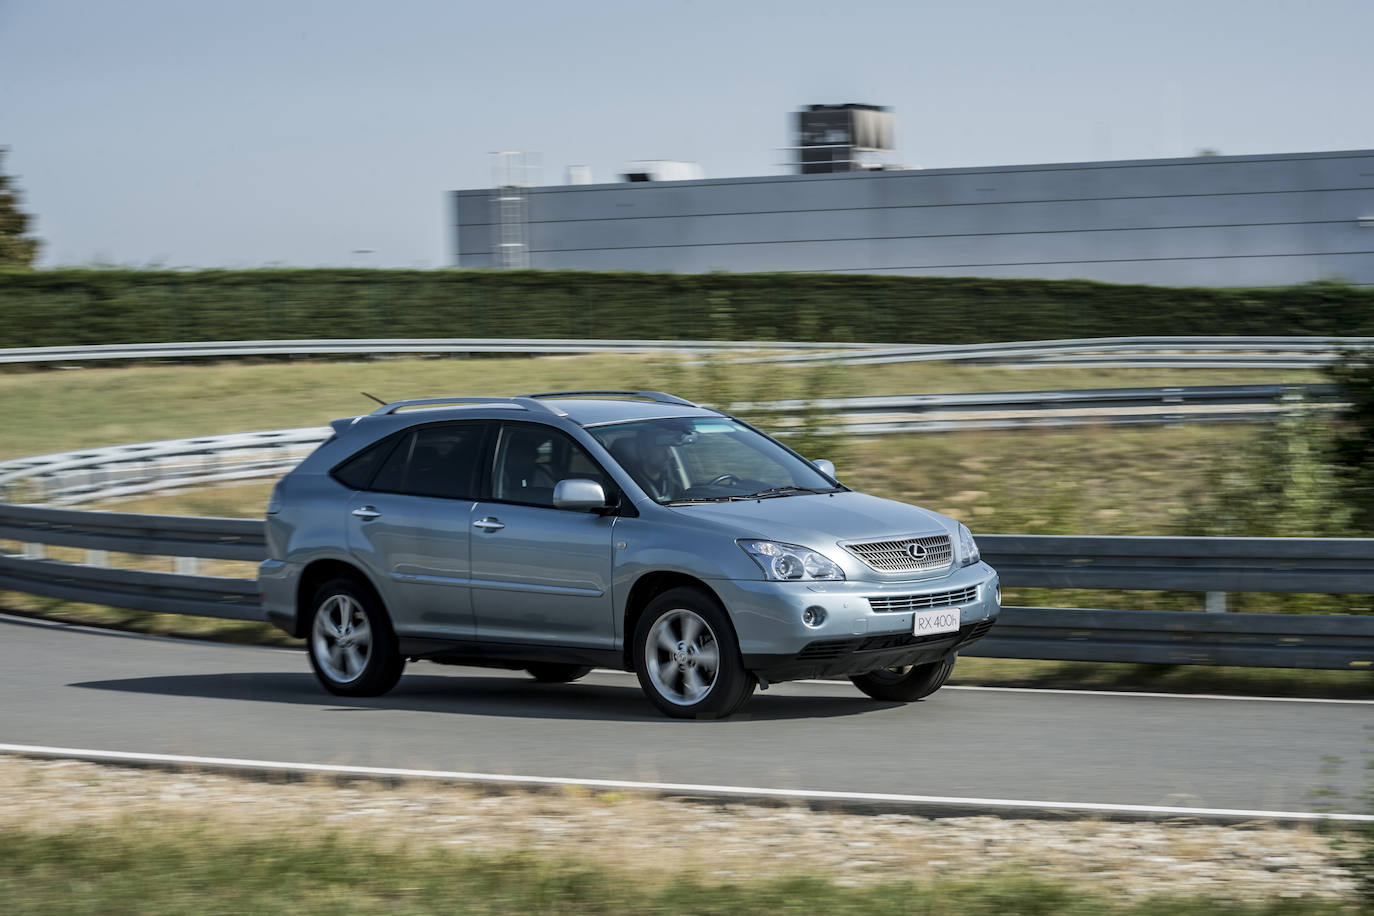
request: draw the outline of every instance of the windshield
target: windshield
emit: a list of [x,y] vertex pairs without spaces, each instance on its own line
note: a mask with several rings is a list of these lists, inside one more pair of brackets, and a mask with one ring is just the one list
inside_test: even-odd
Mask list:
[[835,492],[842,489],[808,462],[796,456],[770,438],[728,417],[700,417],[659,419],[604,425],[587,429],[646,492],[659,503],[674,504]]

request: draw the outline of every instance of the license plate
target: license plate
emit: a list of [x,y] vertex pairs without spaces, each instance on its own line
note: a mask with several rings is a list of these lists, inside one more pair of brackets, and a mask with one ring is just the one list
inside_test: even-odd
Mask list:
[[960,626],[960,610],[956,608],[944,608],[913,612],[913,632],[915,636],[927,636],[950,632],[956,632]]

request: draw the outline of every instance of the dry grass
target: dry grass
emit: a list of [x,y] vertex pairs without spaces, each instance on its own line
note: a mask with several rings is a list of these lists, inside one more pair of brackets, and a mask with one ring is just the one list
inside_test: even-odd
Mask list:
[[517,853],[593,867],[639,887],[657,887],[679,878],[747,883],[798,874],[858,887],[910,880],[971,879],[1024,870],[1093,893],[1141,898],[1162,893],[1213,895],[1235,900],[1262,900],[1278,896],[1345,897],[1353,888],[1331,839],[1305,828],[1289,829],[1258,823],[1239,828],[1193,824],[1109,823],[1095,820],[1045,821],[973,817],[933,819],[903,814],[863,815],[785,806],[722,804],[568,788],[544,792],[502,791],[432,783],[336,782],[329,778],[270,783],[232,775],[135,769],[75,762],[0,758],[0,831],[22,830],[71,834],[193,822],[210,814],[217,836],[250,840],[331,836],[393,850],[444,850],[493,856]]
[[[391,359],[357,362],[314,360],[260,363],[147,364],[62,370],[11,369],[0,372],[0,412],[6,417],[5,434],[0,440],[0,459],[96,446],[232,432],[319,425],[375,407],[358,392],[367,391],[386,399],[444,394],[507,395],[524,391],[597,387],[662,388],[695,399],[712,400],[724,386],[742,400],[769,400],[800,395],[808,390],[815,375],[812,369],[758,364],[717,364],[704,370],[665,356],[596,355],[573,357],[439,359]],[[1312,382],[1314,374],[1298,371],[1035,369],[979,368],[915,363],[838,368],[822,393],[835,395],[930,393],[1233,383]]]

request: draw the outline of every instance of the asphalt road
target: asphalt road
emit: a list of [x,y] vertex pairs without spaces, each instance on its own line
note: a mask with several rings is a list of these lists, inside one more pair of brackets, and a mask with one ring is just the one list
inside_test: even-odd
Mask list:
[[[845,683],[788,683],[757,694],[742,715],[716,722],[672,721],[653,711],[631,675],[598,672],[573,685],[540,685],[519,673],[413,664],[392,694],[367,701],[334,698],[317,686],[303,653],[121,636],[0,621],[0,742],[119,751],[544,776],[1069,802],[1312,811],[1312,789],[1334,783],[1348,796],[1356,795],[1365,758],[1374,748],[1374,704],[947,689],[918,704],[902,705],[873,702]],[[1325,754],[1345,761],[1337,776],[1322,772]],[[1336,803],[1336,811],[1362,812],[1354,799]]]

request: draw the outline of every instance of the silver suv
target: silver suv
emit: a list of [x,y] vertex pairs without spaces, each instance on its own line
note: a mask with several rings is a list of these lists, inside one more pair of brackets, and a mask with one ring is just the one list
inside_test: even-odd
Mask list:
[[670,717],[724,717],[741,708],[757,687],[791,679],[848,676],[865,694],[886,701],[914,701],[935,692],[949,677],[958,650],[985,635],[1001,607],[998,579],[962,523],[927,510],[859,493],[840,484],[829,461],[810,461],[741,420],[661,392],[586,391],[494,398],[437,398],[389,403],[368,415],[333,422],[334,435],[276,486],[267,510],[268,559],[260,566],[259,583],[269,620],[308,643],[309,662],[327,691],[346,696],[380,695],[396,685],[407,659],[524,670],[542,682],[571,682],[598,666],[634,671],[651,702]]

